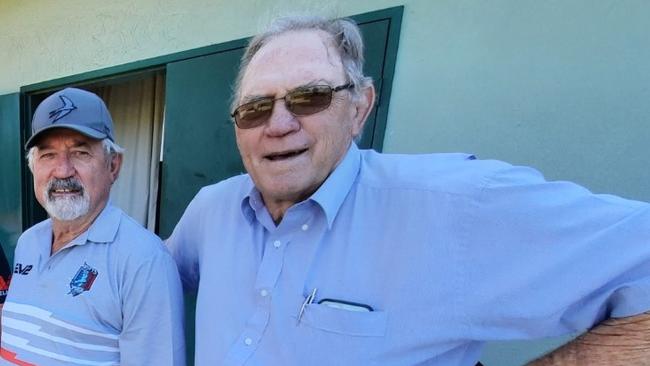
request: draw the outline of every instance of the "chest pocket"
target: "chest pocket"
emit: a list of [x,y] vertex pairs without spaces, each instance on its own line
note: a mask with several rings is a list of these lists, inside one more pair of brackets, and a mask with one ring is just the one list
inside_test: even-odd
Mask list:
[[300,322],[307,326],[329,332],[353,336],[380,337],[385,336],[387,325],[387,313],[382,311],[358,312],[333,308],[325,305],[317,304],[308,304],[305,309],[304,313]]

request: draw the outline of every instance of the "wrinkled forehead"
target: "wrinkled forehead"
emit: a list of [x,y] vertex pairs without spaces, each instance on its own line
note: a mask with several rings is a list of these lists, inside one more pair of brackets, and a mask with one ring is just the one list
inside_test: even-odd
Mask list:
[[72,129],[64,128],[56,128],[43,132],[42,136],[40,136],[33,146],[40,150],[48,148],[84,146],[93,147],[101,144],[101,140],[88,137]]
[[330,35],[320,30],[302,30],[287,32],[269,39],[252,58],[242,78],[240,96],[265,92],[272,92],[291,89],[301,85],[319,80],[325,80],[334,83],[340,83],[344,81],[344,74],[341,59]]

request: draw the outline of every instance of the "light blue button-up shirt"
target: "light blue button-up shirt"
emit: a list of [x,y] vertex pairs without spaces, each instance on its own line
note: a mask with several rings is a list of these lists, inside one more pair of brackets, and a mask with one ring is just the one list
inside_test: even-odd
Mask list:
[[248,175],[241,175],[202,189],[189,206],[168,242],[186,288],[198,290],[196,324],[196,365],[475,365],[484,341],[555,336],[586,330],[608,316],[619,317],[633,315],[650,309],[650,205],[594,193],[568,182],[546,182],[537,171],[496,161],[481,161],[465,154],[391,155],[359,150],[353,145],[337,168],[310,198],[291,207],[276,227]]

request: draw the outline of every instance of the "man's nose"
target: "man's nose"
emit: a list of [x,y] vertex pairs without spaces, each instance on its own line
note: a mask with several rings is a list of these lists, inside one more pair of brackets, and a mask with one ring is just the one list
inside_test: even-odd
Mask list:
[[54,176],[57,178],[66,178],[70,177],[74,175],[76,171],[73,163],[70,158],[66,155],[62,155],[57,159],[56,164],[54,171]]
[[278,100],[276,100],[270,117],[265,127],[265,133],[270,136],[277,137],[289,134],[300,129],[300,121],[287,109],[283,98]]

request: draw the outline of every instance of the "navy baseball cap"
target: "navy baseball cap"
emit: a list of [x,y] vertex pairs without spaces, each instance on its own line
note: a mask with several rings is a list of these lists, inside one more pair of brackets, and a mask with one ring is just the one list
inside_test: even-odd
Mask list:
[[31,127],[32,133],[25,146],[26,150],[35,145],[37,138],[47,131],[57,128],[65,128],[74,130],[90,138],[99,139],[107,138],[114,142],[113,123],[109,112],[103,100],[95,94],[87,91],[75,88],[66,88],[49,96],[38,105],[34,114]]

